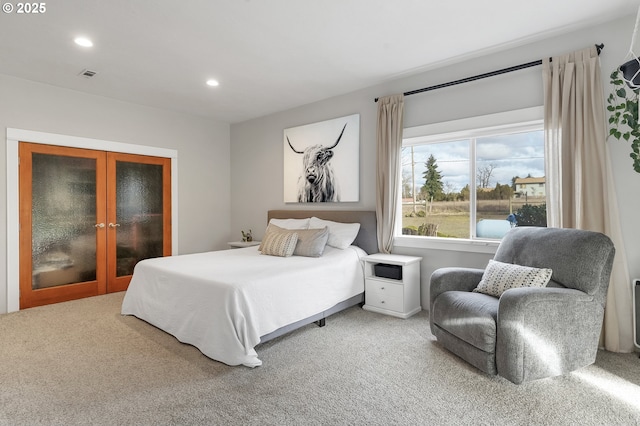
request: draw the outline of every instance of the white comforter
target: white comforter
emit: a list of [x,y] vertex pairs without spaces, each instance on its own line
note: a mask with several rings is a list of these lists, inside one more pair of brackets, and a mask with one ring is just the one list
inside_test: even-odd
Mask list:
[[327,246],[322,257],[314,258],[295,256],[287,258],[261,255],[257,247],[148,259],[137,264],[122,305],[122,314],[135,316],[171,334],[182,342],[194,345],[210,358],[232,365],[258,366],[262,364],[254,348],[260,341],[260,337],[272,332],[281,327],[327,310],[338,303],[364,291],[363,267],[360,258],[367,253],[355,246],[342,250]]

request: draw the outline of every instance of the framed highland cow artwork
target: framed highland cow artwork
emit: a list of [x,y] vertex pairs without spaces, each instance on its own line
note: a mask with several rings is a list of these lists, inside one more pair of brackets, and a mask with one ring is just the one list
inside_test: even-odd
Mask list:
[[284,129],[284,202],[289,203],[352,202],[359,202],[359,114],[347,116],[311,124]]

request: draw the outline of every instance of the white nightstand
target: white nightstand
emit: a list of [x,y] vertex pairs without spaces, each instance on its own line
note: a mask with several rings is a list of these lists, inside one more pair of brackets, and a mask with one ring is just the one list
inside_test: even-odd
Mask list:
[[[409,256],[390,254],[373,254],[363,258],[365,269],[365,304],[362,309],[394,316],[405,319],[413,315],[421,310],[420,301],[420,263],[422,257]],[[392,275],[395,273],[402,274],[395,278],[389,278],[376,275],[375,265],[379,265]],[[385,271],[379,271],[377,271],[385,275]]]
[[228,245],[232,248],[242,248],[260,245],[261,241],[235,241],[233,242],[228,242]]

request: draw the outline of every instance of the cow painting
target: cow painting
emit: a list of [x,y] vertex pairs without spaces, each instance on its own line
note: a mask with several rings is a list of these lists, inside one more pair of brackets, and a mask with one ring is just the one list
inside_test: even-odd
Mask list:
[[334,172],[330,161],[334,154],[333,148],[336,148],[344,133],[347,123],[343,126],[342,130],[335,143],[329,147],[324,147],[321,145],[315,145],[308,147],[303,151],[296,150],[287,136],[287,141],[291,149],[297,154],[303,154],[303,169],[298,181],[298,202],[335,202],[340,201],[340,196]]
[[283,199],[285,203],[342,203],[359,201],[359,163],[360,157],[359,142],[360,117],[358,113],[284,129],[282,142],[283,156]]

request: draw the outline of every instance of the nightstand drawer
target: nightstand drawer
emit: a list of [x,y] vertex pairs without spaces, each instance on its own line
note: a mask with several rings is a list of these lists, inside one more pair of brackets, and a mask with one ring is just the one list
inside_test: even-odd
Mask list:
[[403,312],[403,302],[404,294],[403,285],[371,280],[367,280],[366,286],[365,299],[367,305],[399,312]]

